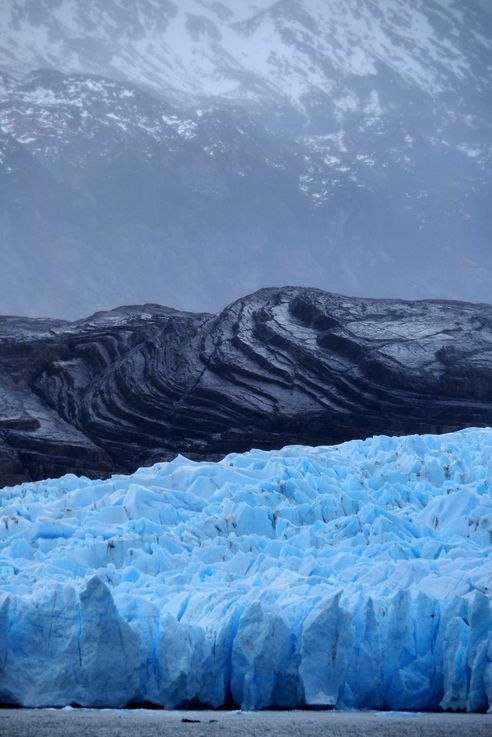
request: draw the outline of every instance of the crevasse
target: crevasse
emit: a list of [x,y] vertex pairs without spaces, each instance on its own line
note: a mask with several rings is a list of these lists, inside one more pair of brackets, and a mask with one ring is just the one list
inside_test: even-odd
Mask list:
[[238,704],[241,708],[292,707],[487,710],[492,704],[492,430],[472,429],[444,436],[379,437],[332,447],[287,447],[280,451],[233,454],[217,463],[196,463],[182,458],[100,482],[71,476],[0,490],[0,702],[32,706],[114,706],[149,702],[167,707]]

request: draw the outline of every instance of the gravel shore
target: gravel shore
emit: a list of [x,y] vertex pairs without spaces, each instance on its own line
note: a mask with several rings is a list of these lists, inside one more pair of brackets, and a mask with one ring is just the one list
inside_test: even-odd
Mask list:
[[2,709],[0,713],[0,737],[264,737],[371,737],[492,737],[492,715],[383,712],[281,712],[242,712],[122,710],[48,709]]

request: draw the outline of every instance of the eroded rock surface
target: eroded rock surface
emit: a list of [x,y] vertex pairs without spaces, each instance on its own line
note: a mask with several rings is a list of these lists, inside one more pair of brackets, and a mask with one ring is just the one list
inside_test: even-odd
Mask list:
[[0,320],[0,486],[70,472],[99,477],[184,454],[197,459],[216,459],[232,451],[279,448],[287,444],[329,444],[376,434],[439,433],[466,427],[492,424],[492,306],[440,301],[413,302],[348,298],[313,289],[287,288],[261,290],[234,303],[217,315],[184,313],[156,305],[123,307],[75,322],[7,317]]

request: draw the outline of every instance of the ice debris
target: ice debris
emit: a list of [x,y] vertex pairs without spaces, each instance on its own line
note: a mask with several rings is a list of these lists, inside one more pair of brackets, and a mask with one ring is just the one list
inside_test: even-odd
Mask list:
[[183,458],[99,482],[70,476],[0,490],[0,702],[30,706],[120,706],[148,703],[169,707],[235,705],[245,709],[304,706],[348,708],[486,710],[492,705],[492,429],[471,429],[443,436],[381,437],[329,447],[287,447],[280,451],[233,454],[218,463],[190,461]]

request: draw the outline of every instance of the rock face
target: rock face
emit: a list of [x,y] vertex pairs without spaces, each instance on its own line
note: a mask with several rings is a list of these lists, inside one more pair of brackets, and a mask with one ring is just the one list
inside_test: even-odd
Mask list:
[[254,447],[269,449],[291,444],[329,444],[376,434],[439,433],[465,427],[492,424],[492,306],[436,301],[412,302],[347,298],[312,289],[289,288],[265,289],[234,303],[217,315],[184,313],[156,305],[123,307],[76,322],[8,317],[0,319],[0,485],[72,472],[98,477],[171,458],[180,453],[196,459],[212,459]]

